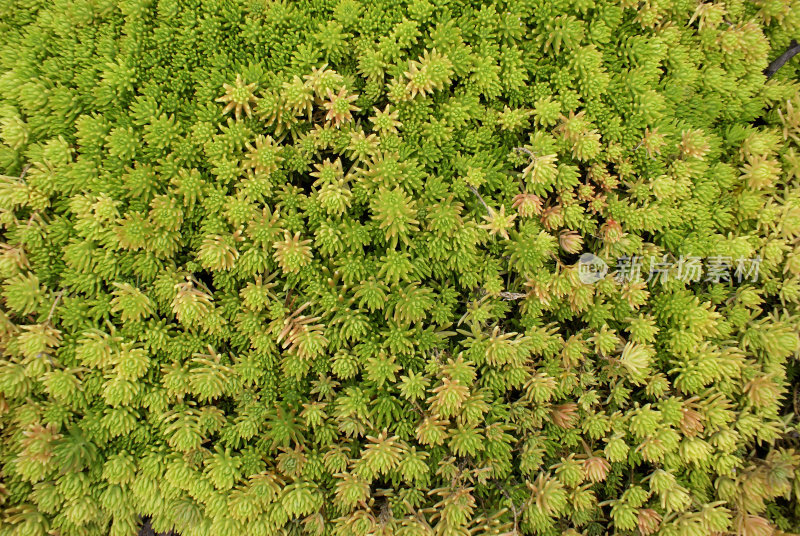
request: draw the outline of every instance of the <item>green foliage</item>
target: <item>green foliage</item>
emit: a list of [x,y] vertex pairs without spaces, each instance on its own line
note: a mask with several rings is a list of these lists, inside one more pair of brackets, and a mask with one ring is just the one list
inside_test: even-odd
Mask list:
[[[763,69],[800,37],[800,3],[796,0],[711,2],[386,0],[221,1],[0,0],[0,535],[134,535],[147,515],[155,531],[202,535],[574,535],[767,536],[800,532],[800,428],[797,421],[800,344],[800,64],[795,57],[768,80]],[[618,260],[644,258],[643,275],[664,259],[761,259],[757,276],[717,281],[661,276],[637,282],[619,278]],[[578,256],[590,251],[611,266],[595,283],[583,281]]]

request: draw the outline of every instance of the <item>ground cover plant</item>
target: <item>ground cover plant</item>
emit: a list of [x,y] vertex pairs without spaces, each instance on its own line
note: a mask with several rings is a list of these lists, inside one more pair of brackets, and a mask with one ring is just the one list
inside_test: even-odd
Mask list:
[[621,0],[432,1],[0,0],[0,536],[134,535],[142,525],[187,536],[352,535],[410,536],[549,535],[775,536],[800,530],[800,398],[797,387],[800,320],[800,60],[790,57],[800,35],[799,0]]

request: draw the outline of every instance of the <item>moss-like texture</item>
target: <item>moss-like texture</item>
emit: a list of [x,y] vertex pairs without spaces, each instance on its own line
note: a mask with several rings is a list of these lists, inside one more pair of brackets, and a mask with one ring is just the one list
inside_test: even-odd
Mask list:
[[155,531],[175,530],[183,536],[357,535],[412,536],[543,535],[771,536],[798,530],[800,480],[797,375],[800,286],[800,60],[793,58],[768,80],[763,70],[800,36],[799,0],[710,3],[682,0],[362,1],[0,0],[0,535],[134,535],[146,515]]

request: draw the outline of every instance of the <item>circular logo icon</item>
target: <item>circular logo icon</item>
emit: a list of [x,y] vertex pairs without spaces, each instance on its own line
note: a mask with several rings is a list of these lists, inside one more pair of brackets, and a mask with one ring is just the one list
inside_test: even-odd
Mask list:
[[607,263],[597,256],[591,253],[583,253],[579,259],[578,266],[578,274],[580,281],[586,284],[593,284],[604,278],[608,271],[608,267]]

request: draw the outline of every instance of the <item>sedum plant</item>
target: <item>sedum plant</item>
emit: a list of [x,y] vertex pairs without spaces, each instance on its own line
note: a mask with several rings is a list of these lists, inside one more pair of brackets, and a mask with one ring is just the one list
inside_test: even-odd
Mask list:
[[[800,35],[798,0],[703,2],[679,0],[340,1],[0,0],[0,442],[0,535],[135,535],[145,518],[155,531],[200,535],[543,535],[776,536],[800,531],[800,438],[797,379],[800,350],[800,62],[767,69]],[[585,252],[609,269],[586,275]]]

